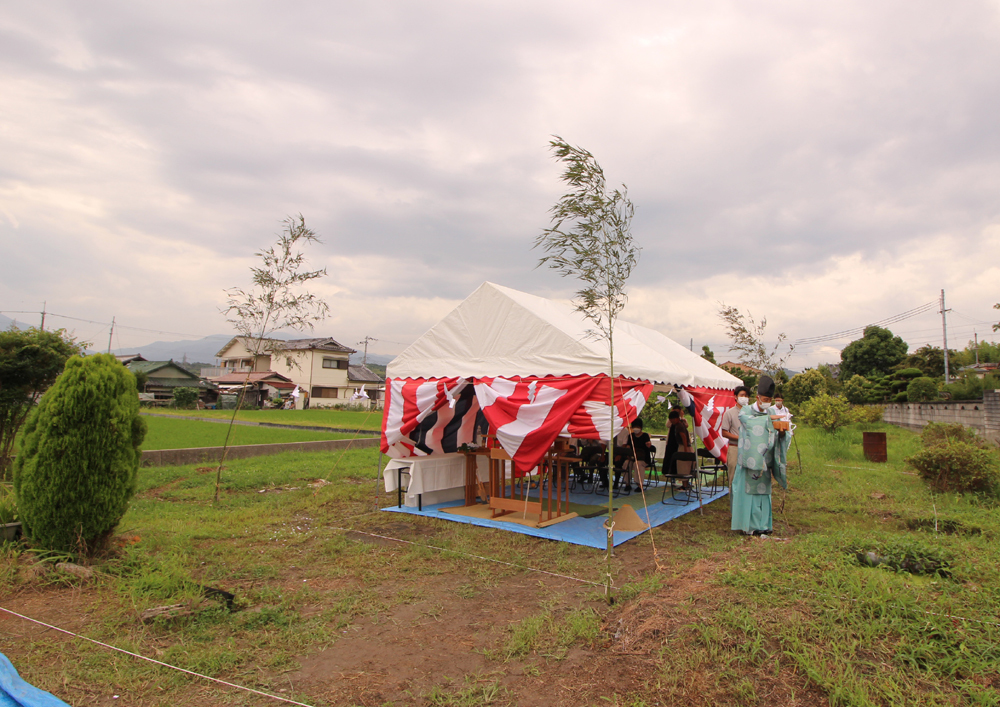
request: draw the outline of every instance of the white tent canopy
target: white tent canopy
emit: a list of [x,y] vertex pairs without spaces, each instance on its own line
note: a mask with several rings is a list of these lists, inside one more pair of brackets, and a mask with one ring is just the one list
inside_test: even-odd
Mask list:
[[[388,365],[387,378],[421,378],[460,377],[597,375],[610,373],[607,341],[588,335],[593,324],[572,306],[486,282]],[[740,380],[658,332],[620,319],[615,326],[615,375],[665,385],[673,384],[729,390],[741,384]]]

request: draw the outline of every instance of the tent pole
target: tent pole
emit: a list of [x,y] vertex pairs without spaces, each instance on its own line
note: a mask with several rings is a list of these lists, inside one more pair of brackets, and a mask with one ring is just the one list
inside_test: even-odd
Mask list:
[[691,435],[692,441],[692,447],[694,451],[695,457],[694,465],[695,485],[696,492],[699,500],[699,514],[704,516],[701,483],[701,477],[700,473],[697,453],[698,449],[698,437],[697,426],[695,423],[694,414],[697,410],[697,403],[692,394],[693,415],[692,420],[693,434]]
[[379,496],[379,478],[381,474],[383,454],[380,447],[380,452],[378,460],[375,478],[376,478],[376,499],[375,510],[379,510],[379,504],[378,500]]

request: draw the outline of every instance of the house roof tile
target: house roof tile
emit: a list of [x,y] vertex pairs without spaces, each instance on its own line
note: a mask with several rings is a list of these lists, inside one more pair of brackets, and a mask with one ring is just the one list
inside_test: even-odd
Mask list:
[[348,369],[348,380],[358,382],[370,382],[379,383],[383,382],[383,378],[363,365],[350,365]]

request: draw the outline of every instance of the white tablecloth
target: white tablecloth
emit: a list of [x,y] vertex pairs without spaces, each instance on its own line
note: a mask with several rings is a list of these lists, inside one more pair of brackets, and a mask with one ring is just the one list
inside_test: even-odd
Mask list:
[[[407,494],[424,494],[439,490],[465,486],[465,455],[460,453],[448,454],[390,460],[383,472],[386,493],[397,491],[397,468],[409,468],[410,480],[406,490]],[[486,456],[477,456],[477,476],[482,481],[489,481],[488,464]]]

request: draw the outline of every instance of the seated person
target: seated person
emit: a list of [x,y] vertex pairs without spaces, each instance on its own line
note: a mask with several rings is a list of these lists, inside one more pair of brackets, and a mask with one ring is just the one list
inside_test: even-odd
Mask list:
[[651,463],[653,446],[649,435],[643,431],[644,424],[640,417],[632,422],[630,429],[630,435],[626,442],[626,451],[627,457],[624,467],[627,474],[626,484],[630,476],[635,486],[634,490],[639,491],[641,487],[643,475]]
[[[580,458],[578,468],[581,475],[590,473],[595,467],[602,468],[606,463],[605,445],[599,440],[580,440],[579,454]],[[606,471],[604,475],[606,478]]]

